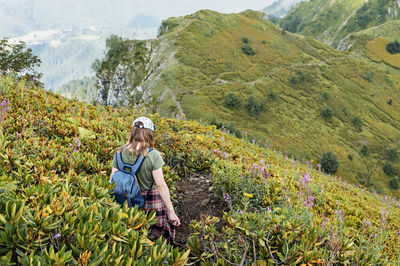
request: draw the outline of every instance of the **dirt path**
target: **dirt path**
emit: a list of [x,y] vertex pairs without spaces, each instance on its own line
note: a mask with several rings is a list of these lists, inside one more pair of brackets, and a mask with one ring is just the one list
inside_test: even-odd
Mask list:
[[187,177],[182,177],[177,184],[178,190],[178,196],[177,213],[181,221],[181,225],[176,232],[176,244],[182,247],[184,247],[188,238],[191,233],[189,226],[192,220],[200,220],[201,216],[209,215],[211,216],[222,217],[223,212],[228,207],[222,202],[217,200],[212,189],[212,182],[210,176],[206,176],[193,174]]
[[184,113],[183,109],[182,109],[180,101],[177,100],[174,94],[170,89],[169,91],[171,95],[173,100],[178,108],[178,109],[180,113],[181,117],[184,117],[185,116]]

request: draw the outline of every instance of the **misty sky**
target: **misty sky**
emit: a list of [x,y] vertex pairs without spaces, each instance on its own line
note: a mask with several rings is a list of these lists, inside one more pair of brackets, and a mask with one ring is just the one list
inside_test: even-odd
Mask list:
[[[112,29],[121,28],[142,28],[158,27],[161,21],[170,17],[184,16],[195,12],[202,9],[209,9],[224,13],[234,13],[249,9],[258,10],[260,11],[274,2],[276,0],[250,0],[246,1],[240,0],[0,0],[0,36],[6,36],[11,37],[23,35],[33,31],[55,29],[63,29],[77,26],[81,27],[108,28]],[[300,0],[281,0],[285,6],[292,2],[297,2]]]

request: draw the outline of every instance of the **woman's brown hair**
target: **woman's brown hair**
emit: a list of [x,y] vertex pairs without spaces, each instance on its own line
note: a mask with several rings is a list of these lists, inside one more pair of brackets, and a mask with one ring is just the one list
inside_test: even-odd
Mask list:
[[[128,143],[118,149],[118,152],[122,152],[123,148],[127,148],[132,151],[137,155],[138,157],[139,153],[144,156],[147,156],[148,151],[148,147],[154,149],[154,133],[152,130],[145,128],[141,128],[138,126],[143,126],[143,123],[139,121],[140,122],[136,122],[134,126],[132,126]],[[138,147],[139,143],[140,145],[138,150]]]

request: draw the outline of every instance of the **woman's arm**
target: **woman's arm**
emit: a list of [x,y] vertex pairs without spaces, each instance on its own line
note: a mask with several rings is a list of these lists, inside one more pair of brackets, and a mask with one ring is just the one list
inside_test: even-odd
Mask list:
[[175,213],[170,197],[169,189],[166,183],[163,175],[162,168],[160,168],[152,172],[153,176],[156,186],[161,198],[163,201],[167,209],[168,215],[170,221],[173,225],[178,226],[180,225],[180,220],[176,214]]
[[113,174],[118,171],[118,169],[113,167],[112,168],[112,169],[110,177],[110,182],[111,182]]

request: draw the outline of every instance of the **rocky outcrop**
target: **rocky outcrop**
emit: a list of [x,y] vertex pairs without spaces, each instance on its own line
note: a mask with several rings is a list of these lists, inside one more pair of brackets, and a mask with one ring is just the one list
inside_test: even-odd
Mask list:
[[[171,56],[172,45],[167,38],[161,37],[157,39],[142,41],[126,41],[125,45],[128,45],[128,51],[118,63],[115,67],[103,70],[98,73],[98,92],[96,101],[100,104],[114,106],[138,106],[149,103],[160,93],[154,90],[161,74],[162,70],[172,63]],[[106,57],[104,61],[109,60]]]

